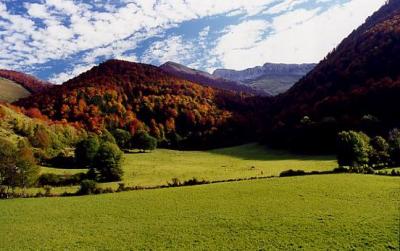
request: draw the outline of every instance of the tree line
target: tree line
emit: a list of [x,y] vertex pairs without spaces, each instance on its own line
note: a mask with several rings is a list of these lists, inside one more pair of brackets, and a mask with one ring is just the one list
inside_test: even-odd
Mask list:
[[400,129],[392,129],[387,138],[380,136],[376,136],[371,138],[366,134],[362,132],[352,131],[343,131],[338,134],[337,143],[337,157],[339,166],[358,167],[370,167],[377,170],[387,167],[396,167],[400,166]]
[[146,132],[142,131],[138,132],[133,138],[129,132],[119,129],[111,133],[105,130],[98,134],[90,133],[82,140],[77,143],[72,157],[63,156],[63,152],[62,154],[54,158],[58,160],[53,162],[56,166],[62,159],[67,158],[66,162],[70,165],[75,164],[80,167],[88,169],[89,172],[70,176],[51,174],[44,174],[40,175],[40,168],[34,154],[34,148],[28,141],[20,140],[16,146],[13,142],[3,138],[0,139],[0,197],[6,197],[14,192],[17,187],[22,188],[24,192],[26,188],[39,185],[44,186],[48,185],[55,186],[84,184],[89,185],[95,182],[110,182],[122,180],[123,174],[122,164],[123,156],[123,150],[137,149],[142,153],[153,150],[157,147],[157,140]]

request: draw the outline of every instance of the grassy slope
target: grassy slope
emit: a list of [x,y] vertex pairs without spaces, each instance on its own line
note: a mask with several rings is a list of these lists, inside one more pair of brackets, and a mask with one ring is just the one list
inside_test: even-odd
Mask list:
[[138,185],[156,185],[163,184],[175,177],[185,180],[195,177],[208,180],[221,180],[235,178],[262,176],[278,175],[281,171],[290,169],[315,170],[330,170],[337,166],[334,156],[312,156],[296,155],[285,152],[272,150],[256,144],[249,144],[235,147],[219,149],[208,151],[176,151],[160,149],[151,153],[141,154],[129,154],[125,155],[124,166],[125,173],[124,180],[126,183]]
[[[126,154],[124,158],[123,166],[125,173],[123,182],[131,186],[135,185],[146,186],[164,185],[173,178],[178,178],[183,181],[194,177],[211,181],[260,176],[264,176],[279,175],[283,170],[294,169],[300,169],[310,171],[317,170],[319,171],[330,170],[337,166],[334,156],[312,156],[296,155],[285,152],[268,149],[262,146],[255,144],[249,144],[240,146],[207,151],[178,151],[162,149],[158,149],[154,152],[142,154],[136,153]],[[44,168],[41,173],[56,173],[58,174],[67,173],[71,174],[85,171],[81,169],[62,169]],[[118,187],[114,184],[103,184],[102,187]],[[70,192],[76,188],[64,190]]]
[[248,250],[279,249],[287,250],[303,248],[307,250],[347,249],[376,250],[399,249],[399,203],[400,191],[399,178],[361,175],[321,175],[240,182],[144,191],[139,191],[93,196],[63,198],[19,199],[0,202],[0,241],[3,250],[46,250],[79,249],[126,250],[130,249],[215,250],[231,249]]
[[249,83],[249,86],[254,87],[252,88],[263,90],[273,95],[277,95],[286,91],[291,87],[298,81],[300,77],[298,76],[281,76],[277,75],[279,76],[269,76],[258,79],[253,81]]
[[0,101],[12,102],[18,100],[18,99],[26,97],[30,95],[30,92],[20,85],[12,81],[2,78],[0,78]]

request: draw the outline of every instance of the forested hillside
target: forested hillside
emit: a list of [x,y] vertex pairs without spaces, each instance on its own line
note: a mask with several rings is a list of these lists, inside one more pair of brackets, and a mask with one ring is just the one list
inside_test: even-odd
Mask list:
[[67,151],[73,147],[80,139],[86,137],[86,132],[75,127],[65,123],[49,121],[44,117],[40,116],[40,112],[35,109],[31,109],[23,111],[17,107],[8,105],[0,104],[0,138],[9,141],[15,146],[25,145],[33,149],[36,159],[39,161],[56,157],[60,154],[67,155]]
[[249,138],[249,134],[254,134],[254,130],[244,130],[254,124],[243,115],[252,111],[256,100],[247,102],[248,97],[226,91],[216,90],[174,77],[154,66],[117,60],[110,60],[67,82],[61,86],[57,86],[47,91],[19,101],[17,104],[27,108],[36,107],[45,115],[54,120],[74,122],[91,131],[99,131],[103,128],[110,130],[117,128],[125,129],[133,135],[139,131],[147,131],[165,146],[175,146],[182,145],[196,148],[206,146],[223,145]]
[[267,133],[267,139],[276,145],[293,147],[312,150],[331,149],[335,146],[334,140],[338,131],[344,129],[359,129],[373,135],[378,134],[385,135],[389,129],[400,126],[400,112],[398,100],[400,96],[400,70],[398,66],[400,62],[400,1],[390,1],[371,17],[348,37],[305,77],[286,93],[278,97],[275,101],[274,109],[270,114],[271,124]]

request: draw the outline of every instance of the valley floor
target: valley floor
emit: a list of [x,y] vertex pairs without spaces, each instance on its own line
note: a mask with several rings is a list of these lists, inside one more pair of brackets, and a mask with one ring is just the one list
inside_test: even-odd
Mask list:
[[[257,144],[247,144],[247,145],[204,151],[179,151],[160,149],[147,153],[133,153],[125,154],[123,164],[124,175],[123,182],[128,186],[154,186],[165,185],[174,178],[184,181],[194,177],[210,181],[244,178],[255,177],[278,176],[283,171],[291,169],[309,171],[327,171],[332,170],[338,165],[334,156],[319,156],[299,155],[281,151],[273,150]],[[60,174],[65,173],[72,174],[80,172],[87,172],[83,169],[68,169],[42,168],[42,173],[53,173]],[[72,192],[76,191],[78,187],[67,187],[63,188],[54,188],[52,193]],[[118,187],[118,183],[103,183],[102,187],[111,187],[115,189]],[[39,189],[31,189],[33,193]]]
[[221,250],[268,250],[272,249],[341,250],[399,250],[399,219],[400,185],[398,177],[385,177],[373,175],[360,175],[340,174],[294,177],[215,184],[209,185],[129,192],[93,196],[28,199],[19,199],[0,201],[0,241],[2,250],[74,250],[78,249],[93,250]]

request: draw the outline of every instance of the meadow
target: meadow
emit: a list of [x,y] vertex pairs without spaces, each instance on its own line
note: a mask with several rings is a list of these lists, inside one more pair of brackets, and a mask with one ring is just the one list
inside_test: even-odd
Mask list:
[[[194,177],[210,181],[255,177],[275,176],[279,176],[280,172],[290,169],[298,169],[308,171],[325,171],[334,169],[337,165],[336,161],[334,156],[314,156],[293,154],[283,151],[273,150],[257,144],[247,144],[245,145],[206,151],[181,151],[162,149],[158,149],[152,152],[143,153],[133,152],[124,155],[123,166],[124,174],[122,182],[129,186],[154,186],[165,185],[175,177],[182,181],[190,179]],[[42,173],[71,174],[86,171],[83,169],[68,169],[42,168]],[[54,192],[61,191],[65,191],[70,192],[78,188],[74,187],[72,188],[56,188]],[[118,187],[117,183],[106,183],[100,185],[103,187]]]
[[399,250],[399,213],[400,185],[398,178],[372,175],[338,174],[295,177],[212,184],[208,185],[128,192],[90,196],[28,199],[19,199],[0,201],[0,241],[2,250],[74,250],[78,249],[91,250],[240,250],[302,249],[311,250]]
[[30,95],[30,92],[20,85],[14,82],[7,79],[1,78],[0,79],[0,100],[11,102],[15,101],[20,98],[26,97]]

